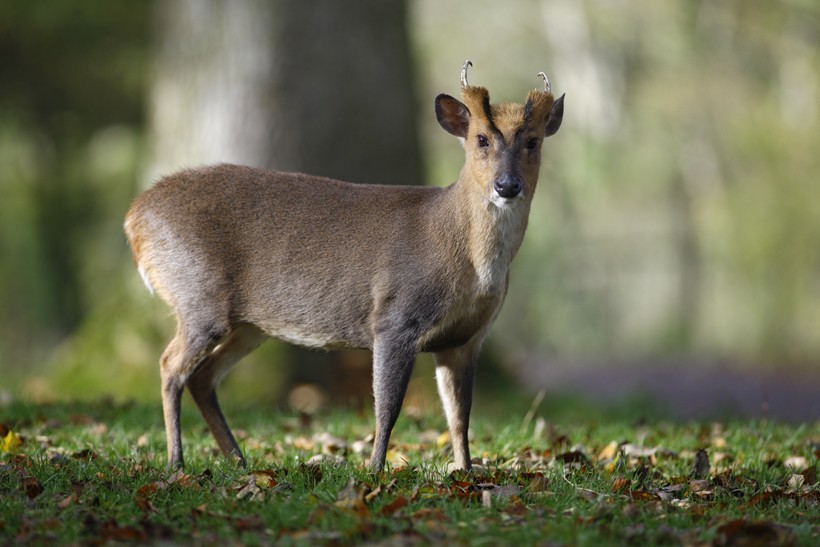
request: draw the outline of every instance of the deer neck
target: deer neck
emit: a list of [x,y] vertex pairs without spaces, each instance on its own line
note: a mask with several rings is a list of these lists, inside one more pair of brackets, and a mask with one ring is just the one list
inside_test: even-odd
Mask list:
[[479,292],[486,293],[505,291],[509,265],[520,247],[527,225],[531,200],[529,195],[502,206],[492,202],[485,191],[472,181],[462,177],[451,188],[456,204],[450,211],[456,211],[450,219],[456,224],[454,233],[462,234],[460,244],[462,251],[474,270]]

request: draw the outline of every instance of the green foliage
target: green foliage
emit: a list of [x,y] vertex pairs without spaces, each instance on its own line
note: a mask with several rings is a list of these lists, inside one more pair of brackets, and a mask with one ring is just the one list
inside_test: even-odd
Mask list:
[[165,470],[159,407],[96,401],[82,404],[39,405],[17,404],[5,409],[0,439],[13,435],[23,440],[0,455],[0,541],[19,544],[136,542],[334,544],[398,543],[481,544],[539,543],[588,545],[611,544],[736,544],[747,540],[765,544],[812,545],[820,536],[817,519],[820,490],[817,479],[819,430],[816,424],[790,426],[763,422],[696,424],[605,419],[600,411],[594,420],[570,420],[559,426],[538,417],[530,424],[484,416],[474,422],[473,450],[479,462],[471,473],[448,472],[449,445],[441,434],[442,417],[426,413],[398,423],[389,455],[392,465],[385,473],[373,475],[364,468],[370,420],[344,410],[311,418],[249,408],[236,413],[250,469],[239,469],[215,456],[213,443],[197,415],[183,414],[183,429],[189,466],[184,473]]
[[[474,83],[489,86],[494,100],[521,100],[526,90],[539,84],[536,72],[546,69],[557,92],[567,93],[564,126],[544,147],[544,167],[525,242],[513,266],[509,296],[488,344],[511,369],[517,359],[580,359],[676,354],[714,355],[737,361],[813,361],[820,350],[820,258],[820,210],[814,205],[820,186],[820,58],[817,54],[820,11],[815,2],[566,1],[562,2],[417,1],[411,3],[410,36],[415,48],[419,94],[425,101],[420,121],[429,182],[441,185],[454,181],[462,161],[460,147],[437,126],[429,106],[438,92],[456,93],[460,63],[471,57]],[[164,307],[146,295],[133,270],[121,228],[123,213],[139,190],[148,155],[146,119],[157,24],[151,3],[44,1],[0,4],[0,165],[0,363],[3,388],[37,397],[102,393],[144,397],[156,390],[156,362],[173,329]],[[260,363],[281,360],[281,350],[276,345],[229,377],[237,389],[281,391],[280,367]]]
[[0,178],[0,190],[5,198],[0,203],[0,301],[0,329],[3,333],[0,360],[11,384],[34,364],[45,361],[57,343],[80,326],[89,310],[105,299],[127,255],[119,228],[123,212],[134,193],[136,168],[140,157],[144,86],[148,59],[148,3],[113,6],[97,0],[79,5],[72,2],[53,0],[34,3],[4,3],[0,8],[0,50],[3,54],[0,99],[0,152],[3,168]]

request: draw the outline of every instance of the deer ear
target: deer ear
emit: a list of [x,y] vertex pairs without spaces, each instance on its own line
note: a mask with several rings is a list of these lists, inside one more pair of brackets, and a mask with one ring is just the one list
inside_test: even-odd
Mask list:
[[564,101],[565,93],[560,98],[555,101],[551,109],[549,117],[546,126],[545,133],[545,137],[548,137],[556,133],[560,127],[562,122]]
[[435,111],[438,122],[449,133],[462,139],[466,137],[469,125],[470,113],[465,105],[451,96],[445,94],[441,94],[436,97],[435,104]]

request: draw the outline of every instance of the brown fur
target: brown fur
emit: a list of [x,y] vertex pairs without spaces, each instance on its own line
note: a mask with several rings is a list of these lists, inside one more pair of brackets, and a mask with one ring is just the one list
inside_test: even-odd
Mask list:
[[[521,244],[538,175],[541,142],[554,111],[552,94],[531,91],[527,105],[490,105],[486,88],[464,88],[464,104],[442,94],[437,100],[437,114],[444,128],[465,140],[466,161],[458,180],[448,188],[360,185],[301,174],[275,172],[232,165],[220,165],[182,171],[165,178],[135,200],[126,217],[125,228],[138,268],[146,281],[176,312],[178,331],[161,358],[163,406],[170,466],[183,465],[179,415],[181,390],[187,385],[223,453],[245,461],[219,409],[215,388],[228,369],[269,335],[314,348],[366,348],[373,351],[377,433],[370,464],[375,470],[383,467],[389,436],[400,409],[415,356],[420,351],[435,352],[439,388],[451,430],[456,466],[470,468],[467,434],[473,377],[479,348],[506,295],[509,264]],[[522,181],[521,194],[509,200],[500,199],[492,187],[501,178]],[[492,141],[486,148],[476,145],[479,133]],[[537,139],[537,148],[526,149],[528,139]]]

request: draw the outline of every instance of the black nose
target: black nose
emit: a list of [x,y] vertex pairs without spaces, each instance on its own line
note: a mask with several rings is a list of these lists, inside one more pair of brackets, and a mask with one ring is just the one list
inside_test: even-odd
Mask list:
[[496,180],[494,183],[494,189],[499,196],[505,198],[512,198],[517,196],[521,192],[523,185],[519,178],[512,177],[504,177]]

